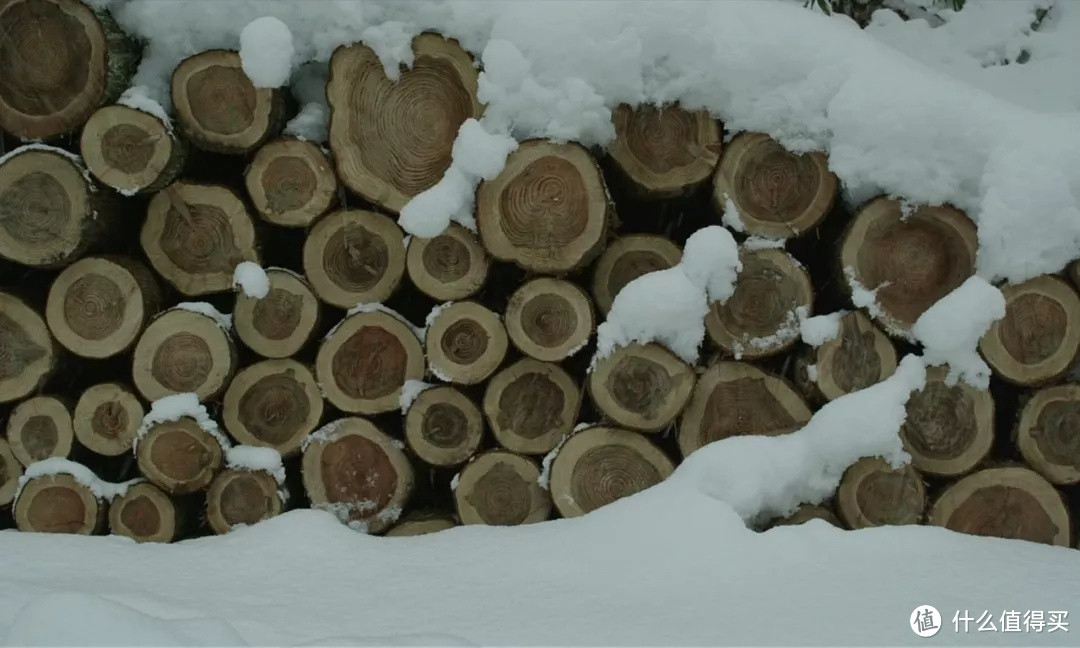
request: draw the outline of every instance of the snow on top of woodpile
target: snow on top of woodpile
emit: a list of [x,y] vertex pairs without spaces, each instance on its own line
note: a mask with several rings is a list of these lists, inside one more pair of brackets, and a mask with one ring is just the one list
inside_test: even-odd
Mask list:
[[978,352],[979,341],[995,321],[1004,317],[1006,313],[1006,300],[1000,290],[978,276],[970,278],[937,302],[920,316],[912,328],[912,334],[923,344],[923,358],[928,366],[948,364],[949,370],[945,383],[952,386],[961,378],[976,388],[985,390],[989,388],[990,369]]
[[145,480],[139,478],[120,483],[109,482],[100,478],[86,466],[60,457],[52,457],[29,464],[19,479],[14,499],[16,503],[23,489],[28,482],[39,477],[64,474],[73,477],[76,482],[90,490],[97,498],[110,501],[116,497],[124,495],[130,486]]
[[256,88],[279,88],[287,83],[292,72],[294,50],[291,30],[287,25],[279,19],[272,16],[263,16],[250,21],[240,32],[240,55],[242,68]]

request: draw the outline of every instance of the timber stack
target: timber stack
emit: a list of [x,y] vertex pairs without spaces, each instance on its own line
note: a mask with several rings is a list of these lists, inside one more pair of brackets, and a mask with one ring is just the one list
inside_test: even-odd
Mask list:
[[[793,153],[764,133],[726,134],[714,115],[673,105],[621,105],[611,112],[616,138],[604,149],[540,140],[522,141],[497,176],[479,183],[471,226],[455,223],[432,237],[406,236],[396,218],[411,198],[434,186],[448,169],[460,125],[482,115],[476,61],[458,42],[429,32],[413,40],[414,63],[391,81],[373,50],[357,43],[334,52],[326,92],[331,117],[326,145],[281,135],[293,105],[284,91],[253,87],[234,51],[198,52],[175,67],[169,117],[117,102],[139,61],[139,49],[106,13],[72,0],[13,0],[0,4],[0,122],[6,151],[0,163],[0,525],[28,531],[123,534],[140,541],[168,542],[252,524],[295,507],[325,508],[351,527],[392,536],[430,533],[459,524],[515,525],[581,515],[661,482],[690,454],[731,436],[792,434],[821,407],[888,378],[912,346],[911,328],[924,311],[975,273],[978,238],[972,219],[951,206],[909,206],[885,196],[853,208],[842,203],[825,153]],[[979,344],[993,372],[989,391],[949,380],[945,369],[932,368],[925,387],[911,396],[900,436],[912,462],[901,468],[867,456],[848,469],[833,499],[763,523],[764,527],[818,520],[849,529],[889,524],[934,524],[964,532],[1075,546],[1073,516],[1080,514],[1080,384],[1069,378],[1080,353],[1080,301],[1073,273],[1003,286],[1008,311]],[[593,363],[597,330],[623,289],[638,277],[678,265],[689,234],[722,223],[738,231],[741,267],[730,299],[710,305],[697,367],[657,342],[624,346]],[[799,339],[801,318],[840,311],[837,335],[815,347]],[[236,290],[234,274],[240,265],[265,267],[265,290]],[[856,308],[850,287],[877,291],[875,308]],[[161,416],[170,397],[195,405]],[[237,457],[273,455],[283,463],[242,461]]]

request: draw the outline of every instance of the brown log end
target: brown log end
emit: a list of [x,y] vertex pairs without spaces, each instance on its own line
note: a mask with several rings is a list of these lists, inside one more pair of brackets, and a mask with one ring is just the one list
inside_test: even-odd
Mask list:
[[307,367],[291,359],[264,360],[237,372],[224,395],[222,416],[224,425],[234,439],[243,444],[274,448],[284,457],[297,454],[303,441],[318,425],[324,412],[324,402],[314,377]]
[[669,239],[654,235],[635,234],[618,237],[609,243],[596,262],[592,277],[591,290],[598,311],[603,315],[607,315],[616,296],[622,288],[633,280],[645,274],[670,268],[679,263],[682,253],[678,246]]
[[14,454],[5,438],[0,438],[0,508],[8,507],[12,503],[18,486],[18,482],[23,473],[23,467]]
[[252,525],[280,514],[284,509],[284,503],[279,493],[279,488],[274,476],[262,471],[227,469],[215,476],[207,491],[206,502],[206,519],[213,532],[217,534],[224,534],[241,525]]
[[542,273],[565,273],[581,267],[592,261],[605,245],[612,212],[603,178],[598,166],[588,150],[576,143],[558,144],[546,141],[531,140],[521,144],[508,158],[504,169],[495,179],[482,182],[477,190],[476,210],[479,233],[485,247],[494,258],[514,263],[527,270]]
[[567,518],[580,516],[624,497],[637,493],[663,481],[674,471],[674,463],[658,448],[641,434],[617,428],[597,426],[589,428],[575,433],[557,449],[551,464],[549,488],[554,505],[562,516]]
[[839,529],[844,529],[845,527],[835,513],[828,508],[823,506],[804,504],[798,508],[795,512],[789,515],[775,519],[768,524],[768,528],[773,528],[781,526],[791,526],[803,524],[811,520],[818,519],[823,521]]
[[173,181],[182,169],[187,153],[187,146],[161,119],[146,112],[119,104],[100,108],[92,115],[83,128],[80,140],[80,152],[88,169],[97,180],[125,195],[158,191]]
[[649,198],[666,198],[679,196],[708,180],[719,160],[722,141],[721,128],[706,110],[686,111],[676,104],[663,106],[643,104],[633,107],[622,103],[612,113],[612,120],[615,130],[615,138],[609,147],[609,153],[617,168],[628,178],[639,194]]
[[79,163],[58,151],[37,149],[27,147],[15,152],[0,165],[0,257],[31,267],[57,267],[70,263],[99,238],[104,220],[112,214],[96,214],[94,191]]
[[896,469],[879,457],[861,459],[845,471],[836,495],[837,508],[841,517],[850,529],[856,529],[874,526],[916,524],[921,522],[927,505],[925,486],[921,475],[909,465]]
[[154,269],[179,291],[189,297],[232,290],[235,266],[245,261],[260,263],[253,221],[244,203],[236,193],[224,186],[201,184],[179,181],[156,193],[149,203],[146,219],[141,230],[141,245]]
[[713,200],[719,211],[724,212],[728,199],[733,203],[747,232],[752,235],[784,239],[800,236],[814,228],[831,210],[838,195],[838,179],[828,170],[828,158],[822,153],[793,154],[767,135],[759,133],[743,133],[733,139],[726,147],[714,177]]
[[804,395],[815,400],[830,401],[880,382],[891,376],[897,367],[897,356],[893,342],[860,311],[851,311],[841,317],[839,333],[836,337],[797,356],[794,381]]
[[24,466],[53,457],[65,458],[70,456],[74,441],[74,437],[71,414],[67,406],[62,401],[50,396],[37,396],[20,403],[11,412],[8,418],[6,429],[6,436],[12,452]]
[[177,539],[181,529],[180,512],[173,500],[159,488],[148,482],[140,482],[129,487],[125,493],[115,498],[111,503],[109,509],[109,526],[111,534],[129,537],[138,542],[156,542],[169,543]]
[[397,442],[364,419],[351,417],[332,422],[316,433],[305,447],[302,462],[303,483],[313,507],[329,511],[344,523],[377,534],[396,522],[407,502],[413,488],[414,474],[410,463]]
[[350,308],[362,303],[384,302],[398,287],[404,273],[406,250],[402,231],[393,220],[382,214],[359,210],[333,212],[321,218],[309,232],[304,242],[303,253],[304,272],[315,292],[322,301],[343,308]]
[[409,407],[404,423],[405,439],[412,452],[423,461],[434,466],[450,467],[463,463],[477,453],[483,439],[484,427],[483,417],[477,405],[455,388],[446,385],[427,389],[419,394]]
[[593,334],[596,324],[593,306],[586,292],[571,282],[548,277],[542,277],[527,282],[521,286],[510,296],[505,315],[507,333],[517,348],[525,354],[541,361],[558,362],[576,353],[586,345]]
[[464,467],[457,477],[457,483],[454,489],[454,499],[457,512],[462,524],[479,524],[509,526],[533,523],[547,520],[551,513],[552,503],[550,494],[539,485],[540,469],[535,460],[504,450],[491,450],[477,456]]
[[180,308],[174,308],[159,315],[152,320],[136,344],[133,355],[132,377],[135,387],[146,400],[153,401],[165,396],[183,393],[195,393],[201,401],[213,398],[226,388],[237,367],[237,352],[231,337],[210,316]]
[[402,521],[385,533],[386,537],[401,537],[425,535],[445,530],[457,526],[456,522],[449,517],[438,515],[418,516]]
[[406,269],[412,283],[422,292],[439,301],[450,301],[468,298],[478,292],[487,280],[490,263],[486,252],[474,234],[457,223],[452,223],[443,233],[430,239],[413,236],[409,241],[406,259]]
[[269,283],[269,293],[260,299],[247,296],[242,290],[238,293],[233,312],[234,329],[242,342],[253,351],[266,358],[284,358],[294,355],[312,340],[319,321],[319,302],[304,276],[282,268],[267,268],[266,273]]
[[911,456],[911,465],[922,473],[941,476],[954,477],[969,473],[989,455],[994,440],[994,401],[989,391],[977,389],[963,382],[949,386],[945,382],[948,372],[944,367],[928,367],[925,386],[912,394],[906,405],[906,417],[899,434],[905,449]]
[[26,482],[14,504],[14,516],[18,530],[26,532],[57,533],[92,535],[102,530],[107,512],[108,504],[95,496],[91,489],[78,482],[73,476],[66,474],[37,476]]
[[415,333],[397,317],[381,311],[365,311],[348,316],[323,340],[316,357],[315,374],[328,402],[345,412],[367,414],[375,414],[398,409],[401,390],[407,380],[422,380],[425,372],[424,351]]
[[195,147],[215,152],[230,154],[243,154],[253,151],[278,132],[284,123],[284,98],[279,90],[255,87],[242,69],[240,57],[236,51],[211,50],[191,56],[180,63],[173,72],[171,83],[172,98],[179,126]]
[[580,388],[569,374],[558,365],[525,358],[500,371],[489,381],[484,395],[482,409],[496,440],[506,449],[520,454],[541,455],[551,451],[563,437],[571,432],[575,424],[581,401]]
[[798,312],[809,314],[814,295],[809,274],[795,258],[783,250],[765,249],[756,251],[744,250],[739,254],[743,269],[739,272],[732,296],[724,302],[713,302],[706,318],[706,329],[711,340],[726,353],[737,358],[753,359],[778,354],[791,348],[799,338]]
[[95,359],[111,357],[126,350],[134,343],[150,318],[156,313],[160,300],[160,293],[151,272],[141,264],[133,260],[102,257],[87,257],[76,262],[64,270],[53,282],[49,291],[45,314],[49,329],[58,342],[76,355]]
[[600,411],[618,425],[645,432],[658,432],[672,424],[688,403],[696,381],[694,369],[660,344],[635,345],[618,348],[610,355],[597,362],[586,380],[590,396]]
[[867,290],[876,290],[876,301],[881,312],[872,314],[890,335],[910,338],[910,329],[923,312],[974,274],[978,239],[975,225],[963,212],[947,206],[919,206],[905,215],[900,202],[889,198],[878,198],[865,205],[855,216],[843,240],[840,253],[841,266],[857,283]]
[[453,40],[428,32],[418,36],[412,41],[413,63],[395,82],[387,78],[382,64],[372,48],[359,44],[338,48],[332,55],[326,92],[330,109],[329,142],[342,184],[367,200],[396,213],[414,196],[436,184],[450,164],[453,143],[463,121],[482,116],[482,107],[476,97],[478,73],[471,57]]
[[245,174],[245,186],[257,213],[268,222],[287,227],[306,227],[331,207],[337,197],[337,180],[330,161],[316,143],[288,138],[272,141],[258,150]]
[[0,69],[5,70],[0,85],[0,128],[24,140],[46,140],[76,130],[106,98],[109,50],[108,35],[93,11],[82,3],[69,0],[13,0],[0,5],[0,30],[4,35],[0,53]]
[[74,434],[79,443],[91,451],[104,456],[118,456],[131,451],[134,440],[145,413],[142,403],[128,388],[116,383],[103,383],[91,387],[82,393],[73,412],[73,426]]
[[775,436],[797,431],[810,420],[812,413],[803,399],[785,379],[766,373],[749,364],[740,362],[717,362],[700,375],[689,403],[683,415],[678,434],[678,444],[684,457],[711,442],[734,436],[755,435]]
[[948,488],[933,505],[928,520],[932,524],[967,534],[1026,540],[1065,547],[1072,546],[1072,528],[1068,509],[1060,493],[1039,474],[1026,468],[1010,466],[982,470],[965,477]]
[[1043,275],[1019,284],[1003,286],[1002,291],[1006,301],[1005,317],[993,323],[980,342],[979,348],[988,363],[997,375],[1012,383],[1025,386],[1042,384],[1053,381],[1065,375],[1074,365],[1080,352],[1080,297],[1068,283],[1054,276]]
[[56,349],[43,318],[18,298],[0,291],[0,403],[18,400],[38,390],[52,373],[56,365]]
[[1060,485],[1080,484],[1080,385],[1069,383],[1042,389],[1035,393],[1023,407],[1017,424],[1015,437],[1017,446],[1028,464],[1052,483]]
[[469,385],[483,382],[498,368],[506,354],[509,344],[506,330],[499,315],[474,301],[453,302],[441,308],[434,317],[429,319],[425,343],[427,358],[432,372],[442,380],[454,383]]
[[192,419],[184,417],[176,421],[164,422],[155,425],[138,440],[135,451],[138,467],[143,476],[170,495],[178,495],[196,492],[206,488],[223,466],[224,450],[214,436],[202,428]]

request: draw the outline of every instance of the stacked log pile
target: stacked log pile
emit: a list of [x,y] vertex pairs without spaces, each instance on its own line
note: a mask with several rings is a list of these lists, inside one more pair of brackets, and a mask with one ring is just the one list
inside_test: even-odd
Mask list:
[[[536,140],[523,142],[497,177],[479,184],[475,202],[476,231],[455,223],[434,238],[407,237],[395,220],[404,204],[442,178],[460,124],[481,114],[474,60],[456,42],[431,33],[414,39],[415,64],[391,82],[374,52],[361,44],[338,48],[329,64],[329,148],[280,135],[291,105],[281,91],[254,88],[233,51],[204,51],[180,63],[172,77],[172,119],[115,103],[137,61],[137,49],[107,16],[73,0],[13,0],[1,6],[0,123],[7,152],[0,163],[0,525],[31,531],[123,534],[141,541],[167,542],[254,523],[294,506],[326,508],[350,526],[395,537],[433,532],[458,524],[512,525],[578,516],[663,481],[683,458],[714,441],[740,435],[783,435],[799,429],[825,404],[890,377],[901,355],[915,351],[909,332],[920,314],[974,273],[978,240],[972,220],[951,206],[903,208],[897,200],[880,197],[850,211],[837,200],[838,182],[822,153],[796,154],[762,133],[742,133],[725,142],[722,125],[705,112],[669,106],[620,106],[612,112],[617,138],[606,150]],[[1068,378],[1080,352],[1080,299],[1070,278],[1044,276],[1005,289],[1009,312],[985,335],[980,348],[994,372],[988,392],[948,381],[940,368],[910,400],[901,436],[913,462],[901,469],[869,456],[849,468],[833,500],[766,523],[765,527],[820,519],[847,529],[888,524],[935,524],[964,532],[1074,546],[1071,512],[1080,514],[1080,387]],[[696,229],[721,222],[740,228],[742,268],[732,298],[709,308],[703,362],[693,367],[659,343],[622,347],[590,368],[597,330],[621,289],[638,276],[679,263],[682,242]],[[798,316],[844,311],[838,336],[815,348],[799,341]],[[231,465],[227,449],[234,444],[272,448],[284,458],[284,485],[271,469]],[[260,297],[235,290],[233,272],[244,261],[267,267],[268,290]],[[144,418],[156,400],[193,393],[204,408],[164,420]],[[855,308],[849,286],[877,289],[875,308]],[[62,471],[42,471],[40,461],[70,458]],[[38,60],[39,38],[58,50],[55,57]],[[92,478],[114,483],[140,479],[125,489],[102,489]]]

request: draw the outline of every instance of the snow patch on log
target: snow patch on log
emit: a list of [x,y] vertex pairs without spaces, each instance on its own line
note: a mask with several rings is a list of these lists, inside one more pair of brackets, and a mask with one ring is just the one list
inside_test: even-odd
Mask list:
[[240,33],[240,55],[242,69],[256,88],[277,88],[286,84],[291,74],[294,49],[292,34],[288,26],[278,18],[271,16],[263,16],[248,23]]
[[836,338],[840,332],[841,320],[849,311],[838,311],[833,313],[804,318],[800,324],[800,335],[803,342],[814,347],[818,347]]
[[721,220],[722,224],[735,231],[741,233],[745,233],[746,229],[737,206],[729,195],[725,195],[725,202]]
[[329,117],[329,110],[326,105],[317,103],[308,103],[303,106],[294,118],[288,121],[283,131],[284,135],[291,136],[303,141],[324,142],[328,141]]
[[267,274],[259,264],[249,261],[243,261],[235,267],[233,278],[233,286],[241,289],[246,296],[257,300],[266,297],[270,289],[270,283]]
[[937,302],[921,315],[912,328],[912,333],[924,347],[923,356],[927,366],[949,365],[949,372],[945,380],[946,385],[955,385],[960,378],[977,389],[989,388],[990,369],[978,352],[978,342],[994,323],[1006,315],[1006,300],[1000,290],[978,276],[973,276]]
[[285,471],[280,453],[276,449],[272,448],[248,445],[235,445],[226,450],[226,461],[227,467],[237,469],[266,472],[274,477],[279,486],[284,484],[285,478]]
[[356,305],[348,310],[345,317],[332,327],[326,334],[323,339],[329,339],[349,317],[357,313],[376,312],[382,312],[391,316],[403,323],[416,335],[421,342],[425,341],[426,333],[426,327],[418,327],[398,312],[380,303],[366,303]]
[[133,441],[133,451],[137,451],[138,442],[149,433],[154,426],[164,422],[174,422],[184,418],[189,418],[195,421],[198,426],[213,437],[221,447],[223,451],[227,451],[233,445],[221,431],[217,423],[210,416],[205,406],[199,402],[198,397],[192,393],[184,393],[167,396],[154,401],[149,412],[145,415]]
[[436,386],[435,384],[419,380],[406,380],[402,387],[399,402],[399,407],[402,414],[406,414],[415,400],[423,391]]
[[118,104],[149,114],[160,120],[167,130],[171,133],[173,129],[171,121],[163,106],[150,96],[150,89],[145,86],[133,86],[126,89],[117,101]]
[[97,184],[92,178],[81,157],[64,149],[39,142],[31,142],[20,146],[0,156],[0,166],[17,156],[30,151],[40,151],[52,153],[62,156],[72,162],[76,168],[81,174],[86,182],[88,191],[93,193],[97,192]]
[[219,311],[211,304],[207,302],[182,302],[172,308],[198,313],[204,315],[213,319],[218,326],[228,334],[231,334],[233,327],[233,320],[231,314],[224,314]]
[[109,482],[100,478],[87,467],[81,464],[59,457],[54,457],[29,464],[19,479],[12,506],[15,506],[24,487],[30,480],[40,477],[63,474],[71,476],[81,485],[89,489],[97,498],[107,501],[111,501],[116,497],[124,495],[130,486],[145,480],[138,478],[120,483]]

